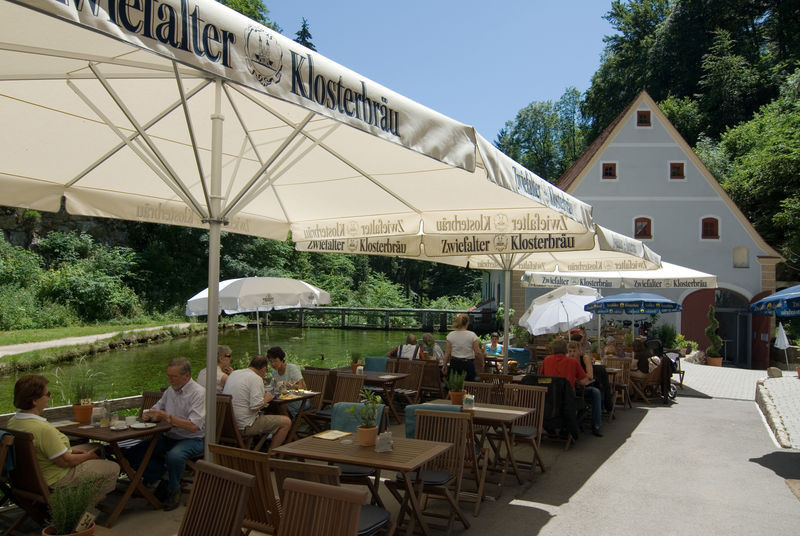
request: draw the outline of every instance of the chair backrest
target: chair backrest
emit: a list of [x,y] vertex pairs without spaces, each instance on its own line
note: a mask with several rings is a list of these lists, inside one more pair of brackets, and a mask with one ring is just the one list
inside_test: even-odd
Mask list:
[[255,476],[255,484],[248,499],[246,511],[243,521],[243,527],[271,534],[275,533],[279,525],[281,508],[280,502],[275,492],[270,467],[270,456],[265,453],[224,446],[211,443],[208,447],[214,457],[215,463],[224,467]]
[[389,358],[387,363],[386,372],[395,373],[393,372],[398,372],[399,363],[401,360],[397,358]]
[[397,381],[394,388],[401,389],[406,389],[414,391],[419,391],[421,387],[422,379],[425,368],[425,361],[421,360],[406,360],[404,359],[399,362],[399,368],[398,372],[407,373],[408,376]]
[[389,358],[385,356],[366,356],[364,362],[364,370],[367,371],[382,372],[386,372],[387,367]]
[[[356,433],[357,429],[361,422],[359,416],[349,411],[352,407],[362,407],[365,405],[360,402],[338,402],[332,407],[331,422],[331,429],[354,433]],[[384,404],[378,404],[377,409],[377,425],[380,432],[384,427]]]
[[215,439],[216,443],[237,447],[242,449],[246,448],[242,435],[238,428],[232,406],[232,396],[224,394],[216,394],[216,430]]
[[622,372],[617,375],[616,383],[625,385],[629,384],[632,360],[631,358],[607,357],[603,361],[604,365],[608,367],[621,369]]
[[503,385],[504,393],[504,401],[505,405],[514,406],[525,408],[534,408],[535,411],[517,420],[515,424],[535,427],[540,436],[544,415],[544,411],[547,388],[542,386],[533,386],[510,383]]
[[337,377],[336,388],[333,397],[333,403],[342,402],[360,402],[360,395],[364,382],[364,375],[340,374]]
[[503,398],[503,386],[507,383],[511,383],[513,380],[513,375],[505,374],[480,374],[479,376],[480,382],[489,383],[495,386],[495,389],[492,395],[491,403],[502,404]]
[[201,460],[196,463],[194,481],[182,522],[177,536],[203,536],[211,534],[222,536],[240,536],[249,495],[256,482],[256,477],[239,471]]
[[328,382],[329,374],[327,370],[317,370],[303,369],[302,375],[306,384],[306,388],[320,393],[309,401],[309,409],[315,411],[322,409],[324,396]]
[[422,382],[420,387],[422,391],[436,393],[439,397],[443,396],[442,386],[441,371],[438,361],[434,360],[424,360],[424,366]]
[[456,497],[460,492],[465,456],[465,451],[468,445],[472,446],[473,437],[470,435],[472,415],[465,412],[434,411],[425,409],[416,411],[417,422],[416,437],[418,439],[451,443],[453,447],[425,464],[424,468],[430,470],[443,470],[449,472],[453,478],[451,482]]
[[10,471],[14,469],[14,452],[12,448],[14,441],[14,435],[7,432],[0,432],[1,437],[0,442],[0,482],[5,482],[10,475]]
[[341,472],[339,467],[335,465],[326,465],[279,459],[273,459],[270,466],[279,495],[281,503],[283,504],[285,493],[284,484],[287,479],[294,479],[325,484],[332,486],[339,486]]
[[477,403],[483,403],[488,404],[492,403],[495,398],[495,392],[496,388],[494,384],[490,383],[464,381],[464,388],[467,393],[474,395],[475,401]]
[[420,410],[447,411],[452,412],[461,412],[463,406],[457,405],[435,404],[419,404],[415,405],[407,405],[404,410],[405,424],[405,434],[406,438],[415,438],[417,425],[416,412]]
[[277,536],[309,536],[325,534],[327,536],[356,536],[361,506],[366,497],[367,492],[289,478],[284,481],[284,515]]
[[10,474],[14,501],[29,515],[40,523],[45,523],[48,517],[48,507],[50,495],[49,488],[42,475],[36,454],[36,448],[33,442],[33,434],[9,429],[1,429],[14,437],[14,446],[15,468]]
[[159,391],[143,391],[142,398],[139,414],[140,418],[143,412],[150,409],[155,403],[159,401],[163,394],[163,392]]

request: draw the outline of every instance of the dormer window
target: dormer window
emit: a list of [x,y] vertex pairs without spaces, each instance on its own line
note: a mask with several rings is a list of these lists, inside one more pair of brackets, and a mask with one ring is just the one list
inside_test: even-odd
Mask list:
[[617,167],[616,163],[607,163],[602,163],[602,178],[605,180],[610,180],[617,179]]
[[638,110],[636,117],[636,127],[651,127],[651,112],[648,110]]
[[634,237],[637,239],[652,239],[652,222],[650,218],[644,217],[639,217],[634,220]]
[[671,162],[669,165],[669,175],[670,179],[675,180],[680,180],[685,179],[685,167],[683,162]]

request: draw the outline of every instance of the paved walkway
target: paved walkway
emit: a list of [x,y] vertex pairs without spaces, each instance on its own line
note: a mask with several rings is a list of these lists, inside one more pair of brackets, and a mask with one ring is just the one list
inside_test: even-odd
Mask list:
[[127,333],[153,331],[174,327],[183,329],[189,326],[189,323],[180,323],[132,330],[109,332],[101,334],[73,337],[29,343],[24,343],[12,345],[0,346],[0,357],[7,355],[18,354],[42,349],[69,346],[88,344],[95,342],[99,340],[111,338],[122,333]]

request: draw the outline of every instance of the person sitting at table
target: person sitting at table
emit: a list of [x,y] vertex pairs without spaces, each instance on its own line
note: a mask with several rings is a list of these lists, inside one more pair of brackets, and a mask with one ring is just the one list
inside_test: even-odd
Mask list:
[[485,348],[485,352],[487,356],[498,356],[502,355],[503,345],[499,343],[499,333],[493,331],[490,336],[490,342],[486,343]]
[[623,349],[618,347],[616,340],[613,336],[609,336],[606,340],[606,344],[603,352],[605,356],[616,357],[623,357],[624,353]]
[[[150,487],[157,483],[156,497],[164,502],[164,511],[171,511],[179,506],[181,498],[180,481],[185,469],[186,461],[203,453],[204,449],[205,423],[205,389],[191,378],[191,368],[189,360],[183,357],[171,359],[167,367],[167,376],[170,386],[163,392],[161,397],[150,409],[143,412],[142,417],[144,421],[165,421],[173,427],[159,436],[153,452],[143,475],[144,484]],[[129,449],[128,458],[135,469],[139,467],[149,445],[148,441],[142,441]],[[162,477],[166,471],[168,479],[165,486]]]
[[[217,377],[216,392],[221,393],[228,376],[233,370],[230,366],[231,356],[231,350],[229,346],[223,345],[218,346],[216,377]],[[206,368],[202,368],[198,374],[196,382],[206,388]]]
[[413,334],[408,334],[404,345],[400,345],[391,350],[387,355],[389,357],[393,357],[409,359],[415,359],[420,358],[420,348],[417,342],[417,337]]
[[430,333],[425,333],[422,338],[422,354],[425,359],[434,359],[438,362],[440,367],[444,367],[444,353],[440,347],[435,342],[434,336]]
[[660,363],[660,358],[656,356],[652,356],[649,350],[643,341],[637,339],[633,341],[632,350],[633,348],[633,362],[630,373],[632,377],[642,378],[646,378],[652,370],[654,370]]
[[594,369],[591,357],[583,353],[580,341],[571,340],[567,345],[568,356],[576,360],[580,365],[586,376],[586,382],[583,387],[583,399],[592,406],[592,431],[595,436],[602,436],[600,430],[602,423],[602,413],[603,409],[602,398],[602,392],[599,385],[594,376]]
[[[285,361],[285,352],[278,346],[268,348],[267,355],[272,371],[273,385],[278,386],[283,382],[289,389],[306,389],[306,385],[301,372],[298,366]],[[287,404],[287,408],[288,412],[292,418],[298,413],[303,402],[298,401]]]
[[[589,382],[587,374],[576,359],[571,358],[566,355],[567,349],[567,342],[560,338],[552,341],[552,348],[553,354],[546,356],[542,368],[542,375],[547,376],[556,376],[565,378],[575,390],[576,383],[579,386],[586,386]],[[592,432],[595,436],[602,437],[599,424],[593,419]],[[600,400],[598,400],[597,407],[600,408]],[[580,348],[577,344],[575,348]]]
[[49,380],[42,375],[24,375],[17,380],[14,387],[13,405],[19,410],[8,420],[7,428],[32,434],[36,457],[43,477],[47,485],[52,488],[64,487],[80,479],[87,478],[97,479],[96,485],[98,492],[94,502],[98,502],[115,488],[120,469],[119,465],[112,461],[98,458],[97,447],[86,445],[71,448],[69,439],[42,416],[43,410],[49,406],[51,394],[47,388]]
[[467,329],[469,325],[469,315],[459,312],[454,319],[453,330],[447,336],[447,341],[445,353],[445,362],[449,373],[466,371],[466,381],[476,381],[476,370],[483,370],[483,361],[484,355],[482,347],[479,343],[477,335],[473,332]]
[[264,379],[267,375],[269,361],[267,357],[260,355],[256,355],[251,360],[248,368],[233,371],[227,381],[222,393],[232,395],[232,406],[237,425],[244,437],[253,437],[268,434],[272,434],[270,449],[281,445],[285,439],[291,426],[291,421],[287,416],[270,414],[260,414],[261,410],[274,398],[273,393],[265,390]]

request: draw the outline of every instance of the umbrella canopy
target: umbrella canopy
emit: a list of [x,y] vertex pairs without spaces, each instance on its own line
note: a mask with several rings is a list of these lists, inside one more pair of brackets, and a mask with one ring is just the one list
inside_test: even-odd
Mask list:
[[654,289],[659,288],[717,288],[717,276],[670,263],[662,262],[660,268],[651,270],[570,272],[571,271],[526,271],[522,278],[522,287],[556,287],[564,285],[584,285],[599,289],[610,288]]
[[750,305],[750,311],[758,314],[771,315],[775,315],[779,317],[791,317],[800,316],[800,285],[796,285],[782,290],[755,302]]
[[660,295],[645,293],[625,293],[602,298],[586,305],[584,310],[596,313],[603,314],[656,314],[674,312],[679,312],[683,309],[681,305]]
[[[227,314],[234,314],[247,312],[268,311],[281,308],[330,304],[330,297],[329,293],[315,286],[300,280],[289,278],[267,277],[249,277],[219,281],[219,305],[218,310]],[[208,289],[204,289],[186,302],[186,316],[208,315]]]
[[[776,348],[786,350],[790,345],[789,341],[782,323],[779,323],[776,334],[775,344],[774,345]],[[788,368],[788,361],[787,366]]]
[[537,298],[533,301],[519,321],[519,325],[524,327],[534,335],[538,335],[550,333],[560,333],[589,322],[593,317],[592,313],[585,311],[584,307],[602,297],[598,291],[589,287],[576,285],[559,287]]

